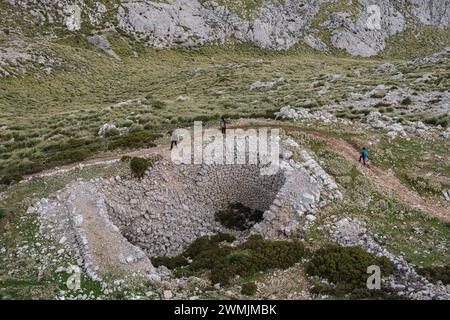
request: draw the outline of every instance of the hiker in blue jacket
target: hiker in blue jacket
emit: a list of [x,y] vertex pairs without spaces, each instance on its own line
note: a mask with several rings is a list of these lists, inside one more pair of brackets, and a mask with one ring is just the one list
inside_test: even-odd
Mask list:
[[228,122],[224,117],[221,117],[220,121],[219,121],[221,129],[222,134],[226,134],[226,130],[227,124],[230,124],[229,120]]
[[365,148],[364,147],[360,155],[359,162],[361,162],[362,160],[364,167],[366,164],[366,160],[368,159],[369,155],[369,151]]

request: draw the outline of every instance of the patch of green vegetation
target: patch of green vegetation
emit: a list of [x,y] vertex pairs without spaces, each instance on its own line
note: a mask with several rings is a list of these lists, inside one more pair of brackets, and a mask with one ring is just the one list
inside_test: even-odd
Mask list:
[[419,25],[413,25],[415,26],[410,26],[403,32],[389,37],[386,42],[386,49],[380,53],[380,57],[403,58],[401,59],[411,58],[409,59],[430,55],[450,45],[450,29],[431,26]]
[[113,32],[115,33],[110,33],[106,36],[114,52],[121,58],[132,57],[134,56],[134,52],[132,47],[128,44],[127,40],[123,38],[117,33]]
[[263,218],[263,212],[259,210],[252,209],[240,203],[233,203],[228,206],[225,210],[221,210],[215,213],[215,218],[224,226],[230,229],[243,230],[247,230],[256,223],[261,221]]
[[344,176],[349,175],[352,169],[353,169],[353,165],[347,160],[343,157],[337,153],[333,151],[325,149],[323,149],[317,152],[317,156],[320,160],[324,162],[324,169],[329,173],[334,176]]
[[132,173],[135,177],[140,179],[144,177],[146,170],[150,167],[157,161],[161,159],[161,157],[159,156],[154,156],[150,158],[145,158],[133,157],[129,159],[124,159],[124,162],[129,162],[130,168]]
[[434,266],[436,267],[431,267],[419,268],[416,270],[418,274],[422,275],[430,281],[436,284],[439,280],[440,281],[445,285],[449,285],[450,283],[450,266]]
[[177,255],[179,256],[171,257],[167,257],[163,256],[157,257],[152,258],[152,264],[156,267],[165,266],[170,269],[174,269],[182,267],[187,265],[188,264],[188,260],[183,256],[181,255]]
[[311,23],[311,28],[319,30],[318,34],[321,40],[327,44],[329,48],[333,48],[331,41],[331,34],[330,30],[321,25],[329,18],[332,13],[339,12],[348,12],[352,14],[348,18],[353,20],[356,19],[361,12],[362,7],[359,1],[354,1],[350,2],[345,0],[338,0],[334,2],[328,2],[322,3],[317,14],[314,19]]
[[147,160],[142,158],[135,157],[131,159],[130,164],[130,168],[134,176],[138,178],[143,178],[148,167],[148,162]]
[[372,98],[377,99],[381,99],[385,97],[386,96],[386,92],[381,90],[379,91],[378,91],[372,94],[371,97]]
[[446,114],[448,115],[443,115],[439,117],[429,117],[423,120],[423,122],[427,124],[432,125],[438,126],[439,125],[445,128],[446,126],[447,128],[450,124],[450,114]]
[[241,294],[248,296],[253,296],[256,294],[257,290],[257,285],[253,282],[248,282],[243,284],[241,290]]
[[[252,17],[254,12],[263,6],[268,1],[262,0],[218,0],[215,2],[226,8],[239,16],[244,19],[250,20]],[[268,0],[272,2],[277,2],[284,6],[285,0]],[[204,4],[210,2],[210,0],[200,0],[199,3]]]
[[440,182],[435,180],[431,179],[412,173],[407,173],[406,175],[405,173],[405,178],[410,186],[419,192],[420,194],[425,195],[428,193],[430,195],[440,195],[444,187]]
[[[125,164],[117,164],[106,166],[95,166],[79,170],[74,170],[63,175],[53,176],[13,185],[3,192],[2,207],[6,216],[2,222],[0,230],[0,242],[8,252],[0,264],[0,299],[54,299],[63,289],[67,294],[84,295],[94,298],[101,296],[105,299],[112,298],[104,294],[98,281],[94,281],[83,272],[81,276],[81,290],[76,292],[70,292],[66,285],[69,274],[64,272],[56,272],[57,268],[63,266],[78,265],[75,258],[65,258],[56,263],[49,259],[44,272],[36,272],[42,265],[40,260],[32,257],[26,249],[19,257],[14,254],[18,248],[27,245],[32,252],[36,252],[46,248],[46,253],[57,255],[56,251],[60,246],[57,242],[41,237],[38,232],[39,225],[36,214],[27,214],[26,209],[38,199],[45,198],[62,188],[69,183],[79,178],[90,179],[101,176],[114,176],[126,171]],[[11,273],[13,269],[17,272]]]
[[401,102],[402,105],[410,105],[412,104],[412,100],[411,97],[408,97],[404,98]]
[[344,247],[332,244],[320,249],[315,252],[312,258],[306,265],[306,273],[310,276],[315,276],[320,278],[329,280],[333,285],[333,293],[337,295],[349,293],[357,289],[366,289],[367,273],[368,267],[374,265],[380,267],[383,277],[389,276],[392,273],[394,265],[390,260],[385,257],[377,257],[369,253],[360,247]]
[[[258,236],[252,236],[242,244],[232,247],[222,242],[233,242],[234,237],[224,234],[220,234],[215,236],[207,236],[196,239],[181,255],[171,258],[157,258],[151,259],[160,263],[177,268],[184,263],[183,267],[176,269],[175,273],[181,276],[185,276],[208,271],[209,277],[212,283],[220,283],[226,286],[234,276],[238,275],[244,277],[253,275],[261,271],[266,271],[272,269],[285,269],[300,261],[304,254],[304,249],[303,244],[297,241],[283,241],[265,240]],[[187,260],[182,259],[192,259],[192,263],[188,264]]]

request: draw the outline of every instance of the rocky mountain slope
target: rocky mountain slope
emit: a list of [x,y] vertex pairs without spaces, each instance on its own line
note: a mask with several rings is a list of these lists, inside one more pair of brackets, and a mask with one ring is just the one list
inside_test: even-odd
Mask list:
[[[289,49],[298,43],[305,44],[322,51],[338,48],[357,56],[374,56],[385,48],[387,39],[410,28],[423,25],[445,28],[450,27],[450,0],[261,0],[244,1],[240,0],[178,0],[124,1],[104,0],[100,1],[4,0],[0,3],[0,12],[1,22],[0,35],[62,36],[63,33],[80,31],[87,35],[108,30],[113,30],[154,47],[191,46],[213,43],[221,43],[233,39],[254,44],[259,47],[280,50]],[[102,48],[109,46],[103,42]]]

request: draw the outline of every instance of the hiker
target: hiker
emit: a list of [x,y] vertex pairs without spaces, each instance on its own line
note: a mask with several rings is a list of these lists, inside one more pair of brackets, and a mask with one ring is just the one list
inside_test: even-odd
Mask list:
[[220,121],[220,125],[222,133],[223,134],[227,133],[226,132],[226,128],[227,124],[230,124],[230,122],[229,122],[223,117],[221,117]]
[[172,150],[174,146],[177,146],[179,139],[179,137],[176,131],[174,131],[171,136],[171,145],[170,150]]
[[366,164],[366,162],[369,156],[369,153],[367,149],[366,148],[362,148],[364,149],[362,150],[360,155],[359,162],[361,162],[362,160],[364,167]]

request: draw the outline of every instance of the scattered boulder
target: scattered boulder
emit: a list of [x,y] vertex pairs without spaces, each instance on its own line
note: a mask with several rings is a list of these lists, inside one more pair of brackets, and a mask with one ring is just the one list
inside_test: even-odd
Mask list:
[[266,90],[274,88],[277,85],[285,81],[286,80],[282,77],[271,81],[264,82],[258,81],[254,82],[250,87],[250,91],[257,90],[266,89]]
[[386,63],[377,67],[375,71],[375,74],[383,74],[381,73],[389,74],[393,74],[397,72],[397,69],[395,65],[390,63]]
[[120,60],[120,57],[115,53],[107,39],[101,35],[95,35],[91,36],[87,37],[88,42],[95,46],[97,48],[101,50],[109,55],[114,58]]

